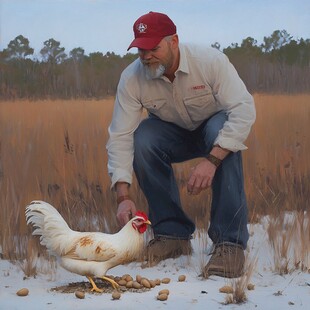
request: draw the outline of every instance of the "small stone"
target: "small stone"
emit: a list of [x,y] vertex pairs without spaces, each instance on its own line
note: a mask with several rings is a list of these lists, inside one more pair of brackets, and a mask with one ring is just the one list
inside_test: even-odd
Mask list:
[[219,290],[219,292],[228,294],[232,294],[233,292],[233,287],[229,286],[226,285],[226,286],[221,287]]
[[76,290],[75,295],[78,299],[84,299],[85,297],[85,293],[82,291],[77,291]]
[[141,285],[142,285],[147,288],[151,288],[151,285],[148,279],[144,278],[141,280]]
[[136,289],[140,289],[141,288],[141,284],[136,281],[133,281],[133,283],[132,287]]
[[180,282],[184,282],[186,280],[186,276],[184,275],[180,275],[178,278],[179,283]]
[[168,295],[166,294],[161,294],[157,296],[157,300],[164,301],[168,299]]
[[160,291],[159,290],[158,295],[162,295],[163,294],[169,295],[169,293],[170,293],[168,289],[164,289]]
[[163,278],[161,282],[165,284],[171,283],[169,282],[171,281],[170,278]]
[[119,300],[121,296],[121,293],[115,290],[115,291],[112,292],[112,299],[115,300]]
[[15,293],[19,296],[27,296],[29,294],[29,290],[27,288],[23,288],[19,290]]

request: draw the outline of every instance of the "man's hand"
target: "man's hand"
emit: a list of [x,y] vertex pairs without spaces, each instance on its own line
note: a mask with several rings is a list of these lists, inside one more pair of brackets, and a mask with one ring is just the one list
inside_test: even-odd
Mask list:
[[127,224],[128,221],[135,215],[136,211],[135,203],[132,201],[129,195],[129,184],[125,182],[121,181],[117,182],[115,186],[117,195],[118,205],[117,215],[116,216],[119,223],[122,227]]
[[[201,191],[206,189],[211,186],[215,173],[217,168],[216,165],[207,159],[205,159],[192,169],[187,186],[188,193],[192,195],[198,195]],[[217,145],[215,145],[209,153],[222,161],[231,151],[224,149]]]
[[135,203],[131,200],[128,199],[121,202],[118,206],[117,215],[117,219],[119,223],[122,227],[127,224],[128,221],[135,215],[136,211]]
[[187,185],[187,190],[190,195],[198,195],[201,191],[206,189],[211,186],[215,174],[216,168],[216,166],[206,159],[201,162],[195,167],[193,167]]

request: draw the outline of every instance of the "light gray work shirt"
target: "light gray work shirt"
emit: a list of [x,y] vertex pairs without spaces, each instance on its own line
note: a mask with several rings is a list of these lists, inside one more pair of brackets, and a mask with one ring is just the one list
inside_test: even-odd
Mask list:
[[108,156],[108,171],[111,177],[112,189],[117,181],[132,183],[133,161],[133,135],[142,118],[143,108],[165,121],[172,122],[179,126],[189,130],[194,130],[204,121],[217,112],[223,110],[227,112],[228,118],[214,143],[233,152],[246,149],[244,143],[255,120],[256,115],[254,101],[234,67],[229,61],[226,55],[214,48],[180,44],[180,63],[173,82],[164,76],[156,79],[148,79],[140,59],[136,60],[125,69],[121,75],[117,90],[112,121],[109,127],[109,140],[107,144]]

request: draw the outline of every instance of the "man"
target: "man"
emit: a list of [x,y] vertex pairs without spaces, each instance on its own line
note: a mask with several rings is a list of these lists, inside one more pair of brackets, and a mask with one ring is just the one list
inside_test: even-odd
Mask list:
[[[154,237],[147,246],[148,261],[151,266],[165,259],[191,253],[191,236],[195,229],[194,223],[182,210],[178,189],[171,164],[200,157],[201,161],[192,169],[187,185],[188,194],[196,195],[208,187],[212,187],[211,219],[208,233],[214,244],[214,250],[210,259],[203,272],[203,276],[217,275],[225,277],[239,277],[243,274],[244,252],[248,241],[247,218],[247,208],[244,190],[241,151],[246,149],[244,142],[255,119],[255,108],[253,99],[226,56],[216,49],[180,44],[175,25],[167,15],[155,12],[150,12],[137,19],[133,26],[135,38],[128,48],[137,47],[139,58],[127,67],[122,74],[118,86],[112,122],[109,128],[110,138],[107,145],[109,159],[108,168],[112,183],[112,188],[116,189],[118,206],[117,218],[123,226],[136,211],[136,207],[129,193],[133,169],[149,206],[149,214],[153,229]],[[149,117],[141,121],[141,114],[144,108],[148,111]]]

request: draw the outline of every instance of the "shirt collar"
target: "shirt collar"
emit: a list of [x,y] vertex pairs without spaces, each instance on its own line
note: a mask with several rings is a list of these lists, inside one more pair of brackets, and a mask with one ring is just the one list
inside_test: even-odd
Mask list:
[[187,61],[186,53],[184,45],[180,44],[179,45],[180,57],[180,61],[179,66],[176,72],[180,71],[188,74],[189,72],[188,59]]
[[[175,73],[175,77],[176,76],[178,72],[182,72],[188,74],[189,74],[189,68],[188,61],[185,48],[182,44],[179,44],[180,57],[179,66]],[[166,81],[170,81],[169,80],[167,77],[163,76],[159,78],[162,79]]]

